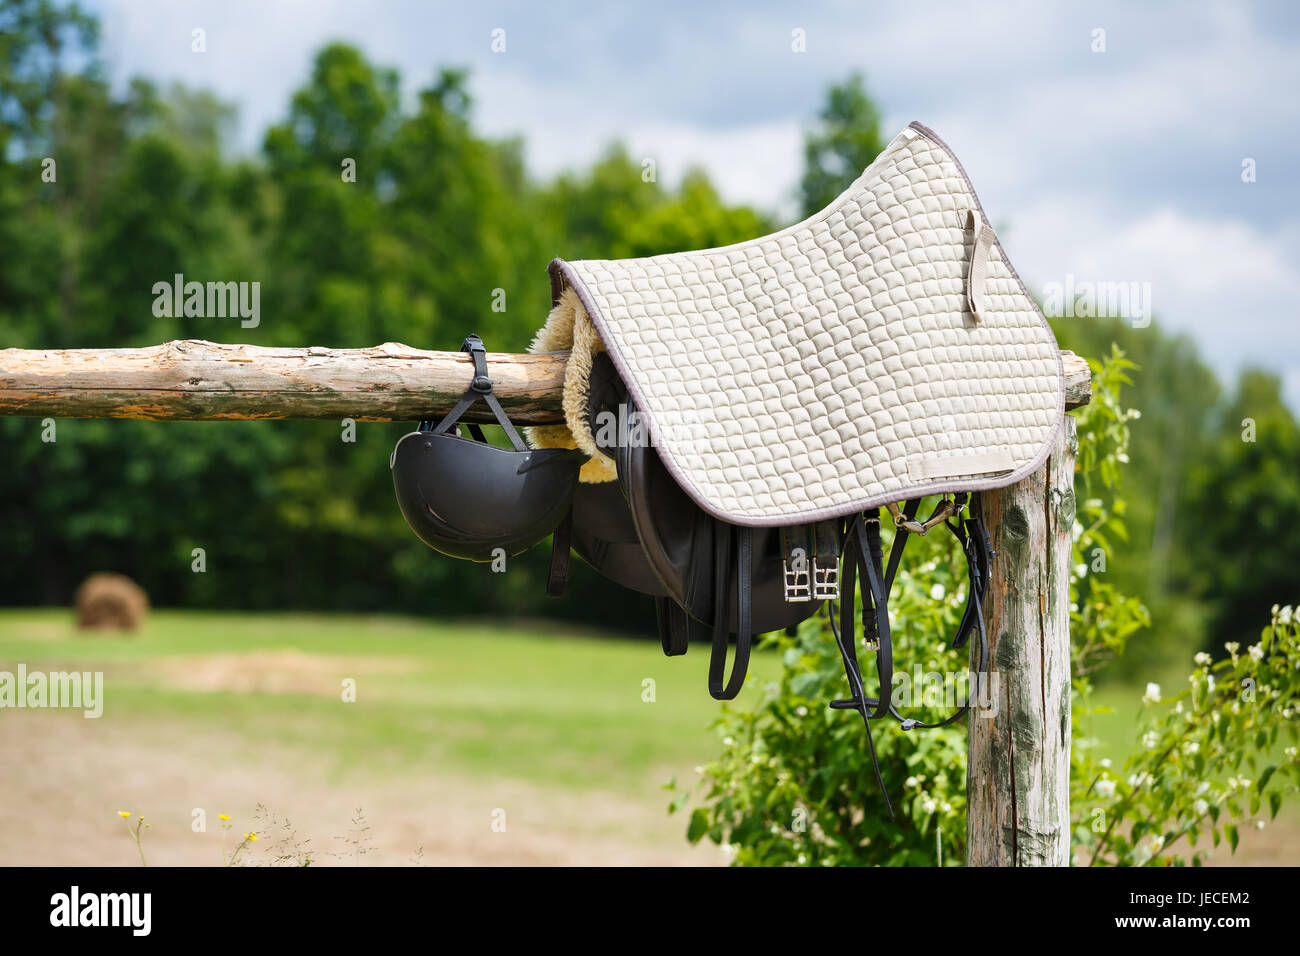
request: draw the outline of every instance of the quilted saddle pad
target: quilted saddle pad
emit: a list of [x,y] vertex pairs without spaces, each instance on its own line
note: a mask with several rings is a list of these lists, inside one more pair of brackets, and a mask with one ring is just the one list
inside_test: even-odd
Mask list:
[[934,132],[914,122],[825,210],[780,232],[726,247],[625,260],[552,261],[550,268],[555,297],[572,288],[643,415],[643,423],[665,466],[694,501],[717,518],[739,525],[770,526],[816,521],[929,494],[1007,486],[1042,466],[1064,415],[1064,381],[1058,348],[1048,324],[1003,252],[961,165]]

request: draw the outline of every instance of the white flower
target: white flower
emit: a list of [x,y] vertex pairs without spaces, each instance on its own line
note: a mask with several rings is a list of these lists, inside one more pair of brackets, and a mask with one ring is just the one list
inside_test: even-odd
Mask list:
[[1087,565],[1085,563],[1081,563],[1076,565],[1074,570],[1077,577],[1081,578],[1086,576],[1088,569]]
[[725,843],[720,845],[719,849],[723,856],[729,858],[734,856],[737,852],[737,848],[730,844]]
[[1185,754],[1192,755],[1196,754],[1199,750],[1199,743],[1194,741],[1189,741],[1184,745],[1183,750]]
[[1134,861],[1139,865],[1144,864],[1150,860],[1153,854],[1145,842],[1140,842],[1134,847],[1133,854]]
[[1286,747],[1283,754],[1289,759],[1293,761],[1297,759],[1298,751],[1296,746]]
[[1116,782],[1112,779],[1108,777],[1101,777],[1096,784],[1096,790],[1099,797],[1106,799],[1113,797],[1116,787]]
[[1193,807],[1194,813],[1198,816],[1203,816],[1208,812],[1209,806],[1207,802],[1203,799],[1199,799],[1194,802]]
[[796,708],[796,714],[800,717],[806,717],[808,713],[806,706],[801,705]]
[[1125,464],[1129,463],[1129,457],[1127,453],[1123,452],[1118,452],[1116,455],[1116,460],[1121,463]]
[[1202,796],[1210,790],[1210,782],[1204,781],[1200,783],[1196,789],[1195,794],[1198,797]]
[[941,811],[946,813],[951,811],[952,807],[950,803],[945,801],[940,804]]
[[1128,410],[1128,417],[1131,419],[1140,419],[1142,416],[1140,409],[1133,408]]
[[1149,731],[1143,734],[1142,740],[1143,746],[1148,749],[1153,749],[1157,744],[1160,736],[1154,731]]
[[1197,665],[1202,666],[1209,666],[1212,662],[1212,656],[1203,651],[1196,654],[1194,660]]
[[927,797],[922,802],[922,810],[928,814],[933,814],[937,808],[937,802],[931,798]]
[[797,858],[797,862],[801,865],[806,864],[807,860],[806,856],[804,854],[800,854]]
[[1293,616],[1293,607],[1288,605],[1282,608],[1279,617],[1279,622],[1284,625],[1288,625],[1292,622]]
[[1148,682],[1146,686],[1146,690],[1142,699],[1144,703],[1158,703],[1161,698],[1161,689],[1159,683]]
[[[1207,683],[1207,692],[1211,693],[1215,690],[1216,684],[1213,675],[1207,673],[1206,677]],[[1215,712],[1215,717],[1218,717],[1218,712]]]
[[945,587],[940,583],[935,583],[930,590],[930,596],[932,600],[938,601],[944,598],[946,591]]
[[1261,660],[1265,654],[1261,644],[1256,644],[1249,647],[1248,650],[1250,657],[1257,662]]
[[915,776],[909,776],[905,782],[905,788],[912,788],[918,786],[919,782],[918,778]]
[[704,768],[697,765],[694,769],[694,773],[701,775],[704,773]]
[[723,739],[724,746],[730,747],[735,745],[734,738],[728,736]]
[[1262,819],[1255,820],[1255,825],[1256,829],[1260,830],[1264,829],[1266,825],[1266,821]]
[[1226,642],[1224,646],[1227,651],[1235,658],[1241,645],[1237,642]]
[[1099,761],[1099,765],[1104,768],[1110,768],[1112,763],[1110,758],[1104,758]]

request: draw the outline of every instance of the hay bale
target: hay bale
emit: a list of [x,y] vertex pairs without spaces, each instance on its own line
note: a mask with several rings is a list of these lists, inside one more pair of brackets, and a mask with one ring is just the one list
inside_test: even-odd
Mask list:
[[78,588],[75,597],[78,628],[82,630],[116,630],[133,631],[143,622],[148,612],[149,603],[145,591],[127,577],[121,574],[100,572],[90,575]]

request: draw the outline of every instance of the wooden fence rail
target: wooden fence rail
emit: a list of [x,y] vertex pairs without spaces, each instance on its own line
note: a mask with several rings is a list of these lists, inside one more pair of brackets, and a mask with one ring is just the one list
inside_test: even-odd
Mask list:
[[[462,353],[418,350],[395,342],[362,349],[284,348],[180,340],[157,346],[132,349],[0,350],[0,416],[98,417],[158,420],[352,419],[374,421],[412,421],[450,407],[462,394],[471,376],[469,358]],[[512,418],[523,425],[561,422],[561,393],[566,352],[540,355],[492,353],[487,358],[496,393]],[[1070,352],[1063,352],[1069,407],[1086,403],[1091,388],[1087,362]],[[490,414],[480,403],[466,420],[491,421]]]

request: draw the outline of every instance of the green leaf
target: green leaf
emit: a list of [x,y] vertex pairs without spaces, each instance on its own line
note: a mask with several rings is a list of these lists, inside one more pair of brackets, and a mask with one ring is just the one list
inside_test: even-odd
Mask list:
[[1276,818],[1278,812],[1282,803],[1282,795],[1279,791],[1274,791],[1269,794],[1269,802],[1271,813],[1271,818]]
[[693,844],[698,843],[708,831],[710,823],[708,816],[704,808],[697,808],[692,812],[687,834],[687,840]]
[[1224,832],[1230,844],[1232,853],[1235,853],[1238,846],[1239,839],[1237,826],[1234,824],[1226,824],[1224,828]]
[[802,673],[794,676],[790,681],[790,690],[795,696],[802,697],[810,696],[810,692],[814,690],[820,681],[819,676],[815,673]]
[[1257,784],[1257,789],[1259,793],[1263,793],[1267,784],[1277,769],[1277,765],[1270,765],[1263,770]]

